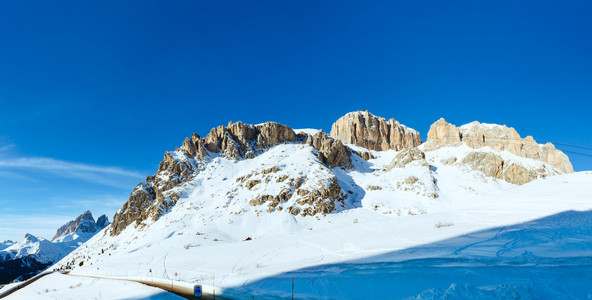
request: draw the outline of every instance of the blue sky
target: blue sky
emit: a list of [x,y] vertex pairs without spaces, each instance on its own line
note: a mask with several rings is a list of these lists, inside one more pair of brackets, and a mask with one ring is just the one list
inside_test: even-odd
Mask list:
[[[367,109],[377,115],[394,118],[426,135],[431,123],[442,117],[458,125],[476,120],[515,127],[522,136],[532,135],[535,139],[592,148],[590,121],[592,93],[592,3],[588,1],[553,2],[543,1],[389,1],[368,3],[345,1],[78,1],[4,1],[0,3],[0,155],[0,239],[21,239],[26,232],[51,238],[57,227],[86,210],[111,216],[124,203],[135,184],[154,173],[166,150],[172,150],[194,131],[203,136],[214,126],[240,120],[251,124],[274,120],[298,128],[321,128],[328,131],[333,121],[349,111]],[[592,170],[592,157],[570,155],[576,170]],[[558,148],[592,154],[590,150]]]

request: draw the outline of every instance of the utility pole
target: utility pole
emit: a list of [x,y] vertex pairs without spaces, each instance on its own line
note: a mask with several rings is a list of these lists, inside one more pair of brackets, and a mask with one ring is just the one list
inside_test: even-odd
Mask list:
[[292,300],[294,299],[294,277],[292,277]]
[[213,275],[213,296],[214,300],[215,300],[215,272]]

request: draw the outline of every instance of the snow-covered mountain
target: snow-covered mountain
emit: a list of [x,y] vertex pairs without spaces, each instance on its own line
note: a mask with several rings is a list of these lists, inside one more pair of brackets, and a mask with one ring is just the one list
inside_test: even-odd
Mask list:
[[6,283],[16,279],[21,280],[32,276],[58,261],[85,242],[108,225],[109,221],[105,215],[101,216],[96,224],[90,211],[86,211],[74,220],[69,222],[58,229],[56,234],[52,240],[48,240],[31,234],[26,234],[24,238],[19,242],[13,242],[5,248],[0,251],[0,270],[2,270],[0,278],[0,283]]
[[0,242],[0,250],[2,250],[13,245],[16,242],[14,242],[10,240],[6,240],[2,242]]
[[550,292],[577,297],[592,294],[587,282],[592,278],[592,232],[590,224],[592,205],[592,172],[574,173],[568,157],[550,144],[538,145],[532,137],[521,138],[513,128],[475,122],[458,128],[442,119],[432,125],[426,142],[422,144],[418,132],[392,119],[387,121],[366,111],[348,113],[333,124],[330,134],[314,129],[299,130],[274,122],[252,125],[236,122],[214,128],[203,138],[196,134],[185,140],[180,148],[166,153],[156,174],[136,186],[109,226],[56,264],[52,269],[71,269],[73,274],[173,279],[222,287],[229,297],[289,297],[291,279],[295,277],[297,298],[409,298],[474,297],[540,298]]

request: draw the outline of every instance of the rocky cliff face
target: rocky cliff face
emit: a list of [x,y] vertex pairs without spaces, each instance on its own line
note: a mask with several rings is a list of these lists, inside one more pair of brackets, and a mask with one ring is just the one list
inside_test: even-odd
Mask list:
[[393,119],[387,120],[373,115],[367,111],[358,111],[347,114],[336,121],[332,126],[330,136],[347,144],[354,144],[365,148],[371,150],[383,151],[391,149],[397,150],[419,146],[421,143],[420,136],[418,132],[401,124],[397,121]]
[[344,145],[341,141],[332,138],[326,135],[326,133],[321,130],[321,131],[311,136],[308,136],[305,142],[307,144],[318,150],[318,156],[320,161],[331,167],[337,167],[350,168],[352,167],[351,152],[349,148]]
[[240,121],[236,123],[229,122],[228,126],[220,126],[211,130],[204,140],[205,147],[210,151],[216,153],[222,153],[224,156],[235,159],[244,158],[252,158],[264,150],[272,146],[285,142],[294,142],[296,137],[294,131],[288,126],[273,122],[269,122],[258,125],[252,125],[244,124]]
[[519,156],[544,162],[556,168],[564,173],[569,173],[573,172],[573,168],[569,159],[564,153],[556,149],[550,142],[544,145],[540,145],[530,136],[522,139],[515,129],[510,127],[492,124],[482,124],[478,122],[474,122],[458,127],[447,122],[442,118],[431,125],[428,135],[428,139],[423,147],[427,151],[434,150],[444,146],[463,143],[474,149],[482,148],[486,146],[496,151],[506,151]]
[[183,193],[185,189],[185,185],[195,177],[205,166],[211,158],[217,155],[230,159],[251,159],[278,144],[291,142],[308,144],[317,150],[317,156],[326,166],[351,168],[351,151],[339,141],[332,138],[321,132],[311,136],[306,134],[298,136],[294,133],[293,129],[285,125],[273,122],[269,122],[257,125],[245,124],[241,122],[231,122],[226,126],[214,127],[204,139],[195,134],[185,140],[180,149],[166,153],[156,174],[147,178],[145,182],[139,183],[130,195],[129,199],[115,215],[110,231],[111,235],[117,235],[130,224],[141,225],[144,220],[156,220],[172,207]]
[[101,229],[104,228],[110,224],[110,223],[107,216],[106,215],[102,215],[97,219],[96,226],[96,227]]
[[521,185],[540,178],[544,178],[548,176],[557,175],[558,171],[543,166],[536,168],[528,168],[516,162],[509,162],[505,160],[498,154],[487,152],[480,152],[476,151],[470,153],[457,164],[468,166],[474,170],[480,171],[486,176],[504,180],[513,184]]
[[56,233],[52,240],[55,240],[59,238],[75,232],[86,233],[90,234],[99,231],[105,227],[109,224],[108,218],[104,215],[98,218],[100,222],[96,223],[90,211],[86,211],[74,220],[67,223],[59,228]]

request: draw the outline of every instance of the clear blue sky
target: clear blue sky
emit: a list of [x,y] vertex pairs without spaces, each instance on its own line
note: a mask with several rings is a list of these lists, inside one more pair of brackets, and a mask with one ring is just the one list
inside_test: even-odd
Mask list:
[[[592,1],[432,1],[379,2],[315,1],[1,1],[0,10],[0,239],[20,239],[27,232],[50,238],[58,226],[90,208],[95,214],[108,213],[110,217],[126,200],[134,185],[155,172],[164,152],[180,145],[184,138],[194,132],[203,136],[213,127],[232,120],[256,123],[273,120],[298,128],[321,128],[329,131],[332,122],[349,111],[367,109],[377,115],[395,119],[420,131],[424,139],[431,123],[442,117],[457,125],[475,121],[513,125],[522,136],[592,148],[590,121],[592,90]],[[576,170],[592,170],[592,157],[570,155]],[[592,154],[591,151],[557,147]]]

